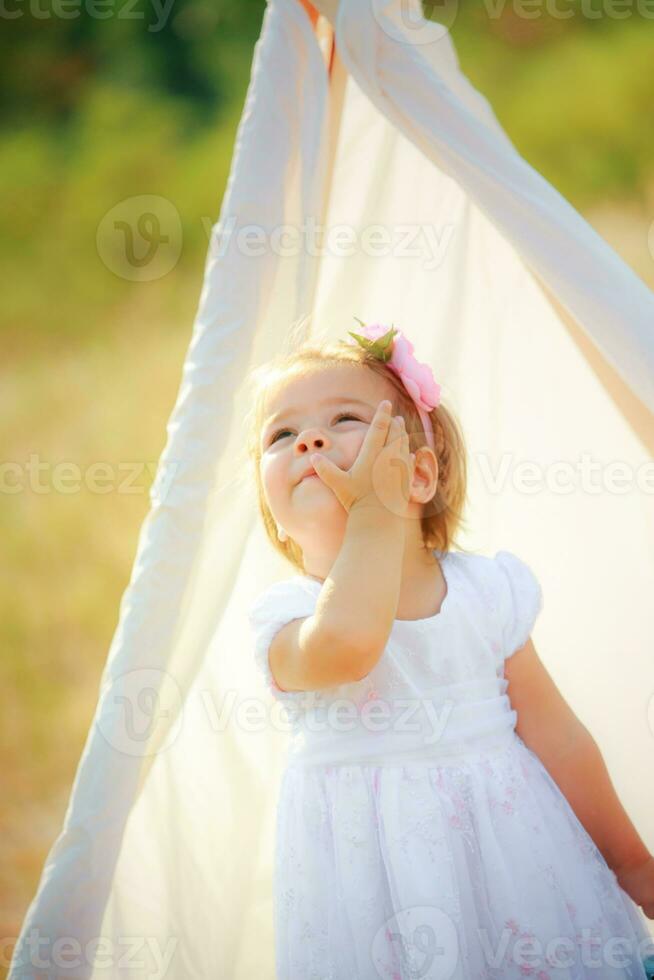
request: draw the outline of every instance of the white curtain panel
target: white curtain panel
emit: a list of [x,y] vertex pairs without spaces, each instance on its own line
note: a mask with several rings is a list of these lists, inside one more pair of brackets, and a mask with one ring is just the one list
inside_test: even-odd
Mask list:
[[[315,28],[297,0],[268,0],[227,185],[210,243],[197,317],[133,569],[100,685],[97,709],[78,769],[62,831],[52,846],[17,945],[9,980],[40,978],[273,978],[272,888],[276,795],[289,739],[289,724],[255,669],[246,611],[261,590],[294,571],[273,551],[262,530],[244,444],[248,370],[301,341],[344,338],[360,317],[406,329],[420,359],[430,363],[465,431],[469,456],[468,529],[460,544],[486,555],[507,548],[527,560],[541,582],[545,603],[533,635],[538,651],[566,697],[599,743],[620,798],[648,847],[654,850],[654,645],[654,463],[654,295],[590,226],[517,152],[487,103],[462,74],[448,30],[421,19],[419,0],[316,0],[321,15]],[[327,69],[332,34],[337,45],[331,76]]]

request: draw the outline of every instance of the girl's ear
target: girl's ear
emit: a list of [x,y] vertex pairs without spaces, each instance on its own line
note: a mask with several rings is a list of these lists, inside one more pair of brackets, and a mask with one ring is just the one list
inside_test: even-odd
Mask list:
[[424,446],[417,449],[412,484],[412,498],[419,503],[425,503],[432,499],[436,491],[438,483],[438,463],[434,452],[430,447]]

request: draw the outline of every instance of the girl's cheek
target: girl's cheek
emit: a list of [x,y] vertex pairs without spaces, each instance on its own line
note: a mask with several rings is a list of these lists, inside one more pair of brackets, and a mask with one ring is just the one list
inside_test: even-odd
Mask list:
[[262,484],[266,491],[269,490],[271,483],[271,474],[270,457],[263,456],[260,462],[260,476]]
[[348,451],[346,463],[348,470],[353,465],[363,444],[367,430],[367,427],[365,428],[351,433],[347,443]]
[[289,477],[288,472],[288,466],[284,459],[282,454],[276,454],[270,456],[262,462],[261,474],[263,483],[267,490],[274,492],[279,490],[287,481]]

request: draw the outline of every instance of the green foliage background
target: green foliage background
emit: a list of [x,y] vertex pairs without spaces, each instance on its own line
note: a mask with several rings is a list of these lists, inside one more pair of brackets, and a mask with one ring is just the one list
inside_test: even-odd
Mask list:
[[[1,331],[76,337],[93,332],[110,306],[124,301],[135,286],[108,275],[94,250],[98,220],[116,201],[138,192],[160,194],[173,201],[183,220],[184,254],[175,276],[198,273],[208,241],[198,215],[217,218],[230,160],[234,134],[245,94],[254,44],[259,34],[265,3],[261,0],[173,0],[166,14],[144,0],[104,0],[106,20],[84,13],[101,0],[38,0],[48,10],[48,2],[66,3],[70,19],[28,16],[28,8],[0,34],[0,95],[3,118],[0,152],[0,217],[5,284]],[[654,145],[651,104],[654,87],[654,20],[635,15],[623,20],[582,16],[590,1],[557,5],[574,13],[570,20],[546,15],[526,20],[514,5],[461,2],[451,30],[463,65],[473,83],[486,94],[519,150],[580,210],[608,196],[629,196],[643,201],[651,177]],[[443,4],[427,6],[426,12],[443,11]]]

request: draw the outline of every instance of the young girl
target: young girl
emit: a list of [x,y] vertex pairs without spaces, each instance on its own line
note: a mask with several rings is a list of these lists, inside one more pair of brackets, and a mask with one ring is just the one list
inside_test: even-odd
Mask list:
[[276,965],[279,980],[406,980],[410,978],[637,978],[645,980],[644,958],[654,951],[639,905],[654,919],[654,861],[615,795],[597,745],[561,696],[536,653],[529,635],[542,604],[541,589],[530,567],[512,552],[499,551],[493,558],[450,548],[462,519],[466,474],[464,444],[457,422],[440,401],[440,389],[428,366],[415,361],[412,344],[397,330],[371,324],[346,342],[300,350],[264,368],[258,379],[249,448],[255,467],[261,513],[270,541],[300,573],[276,583],[259,596],[249,611],[256,659],[273,694],[290,711],[293,739],[278,798],[275,876]]

